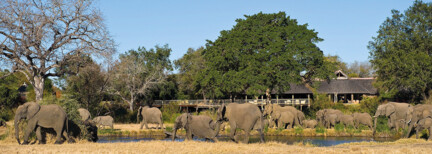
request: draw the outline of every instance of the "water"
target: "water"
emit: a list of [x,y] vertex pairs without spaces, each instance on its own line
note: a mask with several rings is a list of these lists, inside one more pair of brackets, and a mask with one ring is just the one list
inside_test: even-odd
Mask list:
[[[283,136],[265,136],[265,141],[275,141],[288,144],[300,143],[300,142],[313,144],[313,145],[325,147],[328,146],[332,146],[345,143],[358,142],[376,142],[393,141],[396,139],[390,138],[381,138],[359,137],[305,137]],[[126,142],[130,142],[149,141],[156,140],[171,141],[171,138],[165,138],[165,136],[145,136],[127,137],[107,136],[99,137],[98,143],[103,143]],[[251,136],[249,141],[252,143],[256,143],[260,141],[259,136]],[[229,137],[225,136],[221,136],[223,137],[218,137],[219,141],[230,141]],[[184,139],[176,139],[175,141],[179,142],[184,141]],[[194,138],[194,140],[201,141],[205,141],[204,139],[200,139]]]

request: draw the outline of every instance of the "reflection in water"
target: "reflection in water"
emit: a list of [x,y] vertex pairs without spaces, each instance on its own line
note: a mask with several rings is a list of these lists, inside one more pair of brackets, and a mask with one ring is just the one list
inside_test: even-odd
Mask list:
[[[331,146],[345,143],[358,142],[376,142],[393,141],[396,139],[390,138],[381,138],[359,137],[305,137],[283,136],[265,136],[266,141],[274,141],[289,144],[300,143],[300,142],[313,144],[319,146]],[[165,138],[165,136],[146,136],[126,137],[108,136],[103,137],[99,137],[98,143],[126,142],[132,142],[147,141],[156,140],[171,141],[171,138]],[[250,143],[256,143],[260,141],[258,136],[250,136]],[[217,138],[221,141],[230,141],[229,137],[225,136]],[[177,143],[185,140],[183,139],[176,139]],[[203,139],[198,139],[194,138],[194,140],[201,141],[206,141]]]

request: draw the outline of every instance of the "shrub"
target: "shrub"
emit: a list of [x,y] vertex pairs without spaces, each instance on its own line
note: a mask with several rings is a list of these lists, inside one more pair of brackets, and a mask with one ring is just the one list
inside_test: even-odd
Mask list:
[[163,121],[169,123],[174,123],[175,119],[181,114],[180,111],[180,107],[177,102],[172,102],[168,104],[163,106],[162,109],[162,111]]
[[341,123],[339,123],[334,126],[336,127],[334,127],[336,132],[343,132],[344,130],[344,125]]
[[390,129],[387,124],[388,120],[387,117],[378,117],[377,121],[376,132],[384,132],[389,133],[390,131]]
[[295,126],[294,128],[294,132],[296,135],[300,135],[303,134],[303,128],[299,126]]
[[88,132],[86,128],[86,126],[81,123],[81,118],[79,114],[78,109],[80,108],[80,104],[74,99],[70,98],[66,96],[64,96],[58,99],[57,99],[54,97],[52,97],[44,98],[42,102],[40,102],[40,105],[56,104],[62,107],[66,113],[69,121],[71,121],[78,125],[81,131],[80,138],[83,139],[87,139],[87,136]]
[[318,125],[317,127],[316,125],[315,132],[318,133],[325,133],[326,132],[326,128],[324,126],[320,125]]
[[380,103],[380,99],[377,97],[364,97],[360,102],[360,108],[363,110],[360,112],[365,112],[371,114],[369,115],[374,115]]

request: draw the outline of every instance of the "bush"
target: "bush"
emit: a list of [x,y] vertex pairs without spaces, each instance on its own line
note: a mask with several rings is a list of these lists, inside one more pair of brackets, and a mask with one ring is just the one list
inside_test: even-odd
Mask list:
[[180,107],[177,102],[173,102],[166,105],[165,104],[162,108],[162,111],[163,121],[169,123],[174,123],[175,119],[181,114],[180,111]]
[[326,132],[326,128],[324,126],[320,125],[318,125],[317,127],[316,125],[315,132],[318,133],[325,133]]
[[334,127],[336,132],[343,132],[344,130],[344,125],[341,123],[339,123],[334,126],[336,127]]
[[302,135],[303,133],[303,128],[299,126],[295,126],[294,129],[295,134],[298,135]]
[[75,100],[66,96],[57,99],[54,97],[52,97],[44,98],[42,102],[40,102],[40,105],[56,104],[62,107],[66,113],[69,121],[71,121],[76,124],[77,124],[81,131],[80,138],[83,139],[87,139],[86,135],[87,137],[88,132],[85,125],[82,124],[80,115],[79,114],[78,109],[80,108],[80,104]]
[[380,99],[377,97],[364,97],[360,102],[360,108],[362,109],[361,112],[365,112],[371,114],[369,115],[374,115],[377,109],[380,104]]
[[384,132],[389,133],[390,131],[390,129],[387,124],[388,120],[387,117],[378,117],[377,121],[376,132]]

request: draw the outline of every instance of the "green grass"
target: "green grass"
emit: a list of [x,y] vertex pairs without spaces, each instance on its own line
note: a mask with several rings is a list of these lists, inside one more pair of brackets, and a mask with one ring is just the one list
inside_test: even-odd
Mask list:
[[165,128],[166,131],[171,132],[173,131],[173,128],[168,126]]
[[302,135],[303,133],[303,128],[298,126],[295,126],[294,129],[294,133],[297,135]]
[[340,123],[336,124],[334,128],[335,130],[335,131],[339,133],[340,132],[344,132],[344,125]]
[[323,126],[319,125],[315,128],[315,132],[318,133],[324,134],[326,132],[326,128]]

